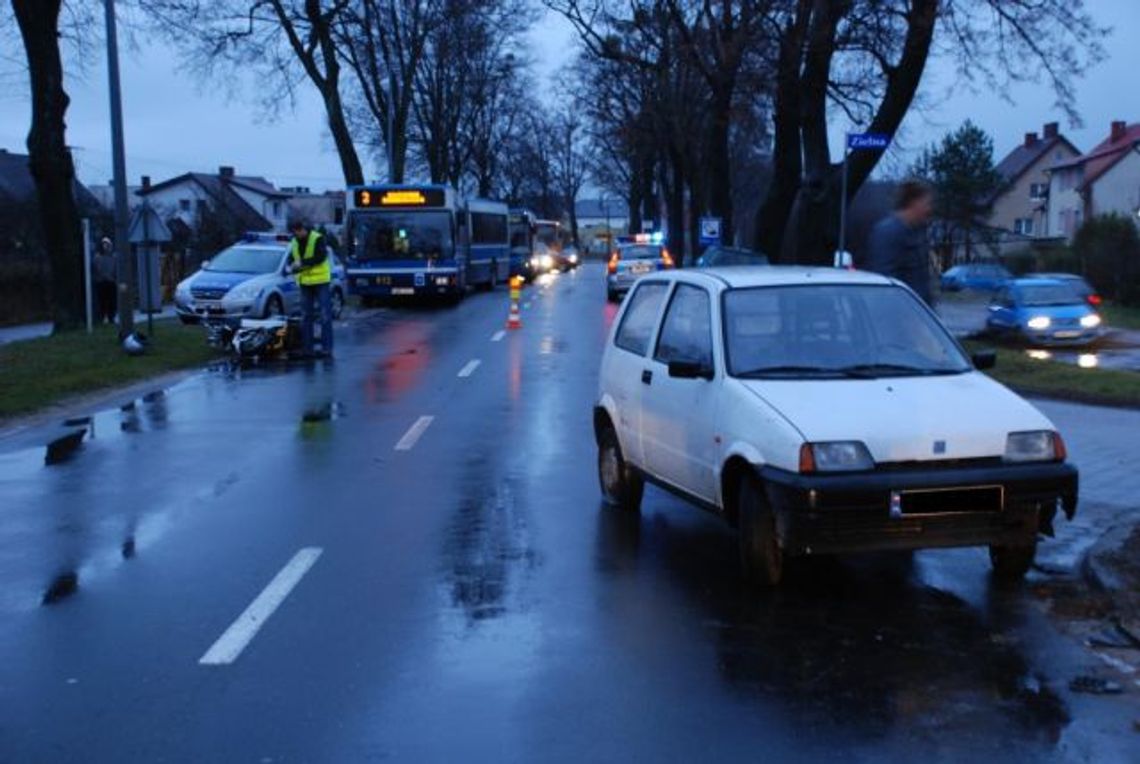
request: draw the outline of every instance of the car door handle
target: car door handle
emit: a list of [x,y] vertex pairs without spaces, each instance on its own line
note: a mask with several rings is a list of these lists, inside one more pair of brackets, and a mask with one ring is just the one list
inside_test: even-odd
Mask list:
[[643,384],[648,385],[652,385],[652,371],[647,369],[642,372],[641,380]]

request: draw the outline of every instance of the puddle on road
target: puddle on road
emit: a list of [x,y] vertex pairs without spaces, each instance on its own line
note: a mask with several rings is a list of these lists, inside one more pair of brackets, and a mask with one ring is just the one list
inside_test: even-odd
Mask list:
[[1076,366],[1083,369],[1109,369],[1140,372],[1140,352],[1130,351],[1099,350],[1095,352],[1084,352],[1069,350],[1052,350],[1040,348],[1025,349],[1026,356],[1033,360],[1044,361],[1056,361]]
[[[1037,635],[1023,596],[991,589],[980,608],[951,591],[928,584],[923,561],[910,555],[866,555],[849,558],[795,559],[787,580],[778,591],[758,592],[741,585],[733,533],[696,518],[675,521],[663,513],[635,519],[603,507],[598,513],[595,568],[599,574],[622,582],[609,588],[614,612],[637,611],[644,622],[655,614],[646,610],[646,602],[663,596],[681,599],[664,607],[665,615],[679,608],[701,622],[716,659],[709,667],[738,693],[760,704],[789,708],[799,735],[814,735],[832,729],[852,738],[855,749],[873,752],[893,743],[904,747],[962,737],[962,761],[973,749],[992,757],[991,741],[1007,739],[1023,760],[1026,750],[1043,754],[1055,750],[1072,717],[1061,694],[1068,677],[1053,676],[1049,665],[1034,665],[1028,656],[1038,655]],[[633,654],[622,660],[645,660]]]

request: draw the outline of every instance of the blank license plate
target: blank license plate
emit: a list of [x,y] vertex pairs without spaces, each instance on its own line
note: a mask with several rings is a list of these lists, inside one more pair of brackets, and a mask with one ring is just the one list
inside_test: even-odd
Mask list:
[[414,295],[415,291],[414,288],[402,287],[396,287],[391,290],[393,295]]
[[639,263],[631,266],[631,272],[635,274],[641,274],[649,272],[651,268],[649,264],[645,263]]

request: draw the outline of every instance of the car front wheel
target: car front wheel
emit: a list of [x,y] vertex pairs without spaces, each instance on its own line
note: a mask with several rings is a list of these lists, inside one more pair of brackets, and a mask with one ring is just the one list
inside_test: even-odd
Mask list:
[[774,514],[770,507],[761,484],[755,476],[749,475],[743,478],[738,492],[739,548],[744,577],[749,583],[770,588],[780,583],[783,575],[783,555],[779,542]]
[[1005,581],[1018,581],[1025,576],[1034,563],[1036,550],[1036,538],[1027,544],[1009,545],[991,545],[989,549],[993,571],[996,578]]
[[598,449],[598,470],[601,492],[606,503],[630,512],[639,511],[644,489],[644,483],[641,477],[625,462],[616,433],[611,426],[606,426],[600,435]]

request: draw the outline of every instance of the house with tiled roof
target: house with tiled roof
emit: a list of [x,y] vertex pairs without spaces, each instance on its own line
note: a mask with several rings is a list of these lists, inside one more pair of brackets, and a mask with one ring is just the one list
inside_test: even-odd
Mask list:
[[190,229],[196,229],[201,218],[209,212],[224,216],[237,231],[283,231],[287,224],[289,194],[284,193],[263,177],[238,175],[232,166],[221,166],[217,174],[189,172],[155,184],[144,178],[142,186],[136,191],[137,195],[144,198],[168,221],[178,221]]
[[1050,170],[1050,180],[1047,210],[1047,234],[1071,240],[1084,221],[1096,216],[1117,213],[1136,221],[1140,205],[1140,123],[1130,125],[1122,121],[1113,121],[1108,137],[1089,152],[1069,160],[1056,163]]
[[1023,142],[1007,154],[995,167],[1002,183],[986,201],[987,212],[985,222],[989,228],[1024,236],[1037,237],[1046,236],[1047,199],[1049,188],[1049,168],[1079,157],[1081,152],[1061,133],[1057,122],[1044,124],[1042,133],[1030,132],[1025,134]]

